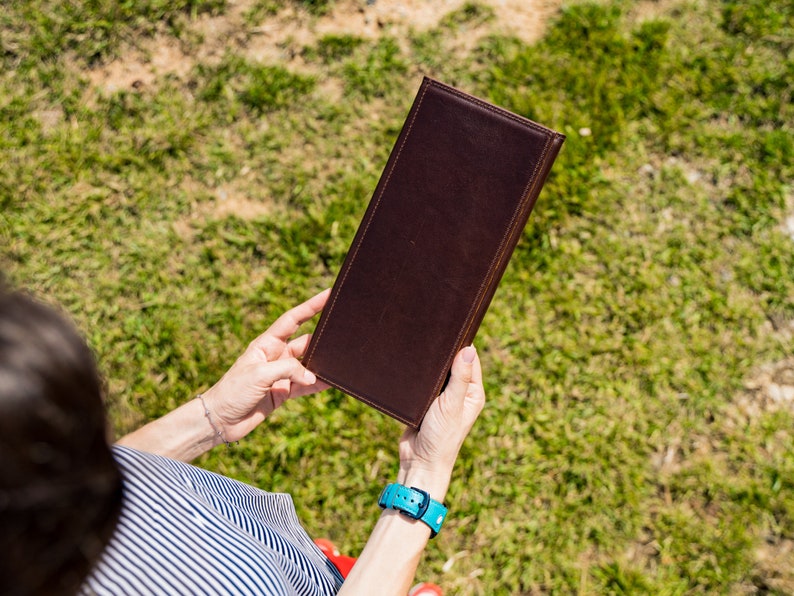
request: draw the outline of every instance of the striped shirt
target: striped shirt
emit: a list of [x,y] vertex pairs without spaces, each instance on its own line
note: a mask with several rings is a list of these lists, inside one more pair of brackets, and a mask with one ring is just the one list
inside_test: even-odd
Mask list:
[[124,480],[122,513],[115,532],[102,557],[82,587],[82,594],[174,594],[259,594],[316,596],[336,594],[343,579],[299,524],[291,497],[286,494],[273,494],[185,463],[119,446],[112,449]]

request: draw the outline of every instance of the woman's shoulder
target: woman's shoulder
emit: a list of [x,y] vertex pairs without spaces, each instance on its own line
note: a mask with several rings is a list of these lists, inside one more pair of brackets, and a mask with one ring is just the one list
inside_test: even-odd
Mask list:
[[[327,571],[324,558],[318,557],[298,521],[290,495],[269,493],[246,484],[186,463],[126,447],[114,446],[113,452],[124,477],[124,505],[117,531],[94,578],[95,586],[120,573],[131,586],[139,582],[147,586],[146,571],[161,569],[154,583],[176,580],[189,594],[194,588],[201,592],[199,578],[234,577],[235,584],[267,586],[275,594],[293,582],[311,584],[318,595],[332,593],[339,587],[336,578]],[[203,569],[197,577],[192,570]]]
[[133,484],[141,480],[146,486],[161,485],[169,485],[190,490],[202,490],[219,491],[230,494],[246,495],[249,497],[270,498],[277,501],[291,500],[290,495],[282,493],[271,493],[237,480],[194,465],[167,457],[137,450],[130,447],[115,445],[112,449],[113,455],[121,470],[126,483]]

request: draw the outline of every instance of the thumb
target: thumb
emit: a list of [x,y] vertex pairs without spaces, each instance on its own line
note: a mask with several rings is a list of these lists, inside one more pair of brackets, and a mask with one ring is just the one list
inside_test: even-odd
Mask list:
[[464,400],[473,376],[473,372],[474,362],[476,358],[476,349],[472,346],[467,346],[458,353],[453,362],[450,378],[444,391],[445,396],[454,403],[451,404],[457,407],[462,406]]

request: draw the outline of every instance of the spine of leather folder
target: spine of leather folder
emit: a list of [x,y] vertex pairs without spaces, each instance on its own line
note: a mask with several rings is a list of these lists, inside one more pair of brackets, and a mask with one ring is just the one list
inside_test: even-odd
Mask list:
[[566,137],[558,132],[549,138],[543,161],[538,164],[537,172],[529,189],[522,201],[520,215],[516,219],[506,242],[500,258],[493,269],[479,304],[473,314],[463,340],[458,347],[457,351],[472,343],[491,302],[524,230],[539,195],[563,144]]

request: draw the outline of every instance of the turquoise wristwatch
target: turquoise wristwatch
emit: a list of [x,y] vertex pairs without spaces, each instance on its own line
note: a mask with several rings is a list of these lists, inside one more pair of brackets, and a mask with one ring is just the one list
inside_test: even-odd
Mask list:
[[447,508],[441,503],[432,499],[426,491],[413,487],[409,487],[396,483],[391,483],[384,488],[378,500],[378,505],[384,509],[388,508],[396,510],[407,517],[421,521],[431,528],[431,539],[436,536],[442,525],[447,513]]

